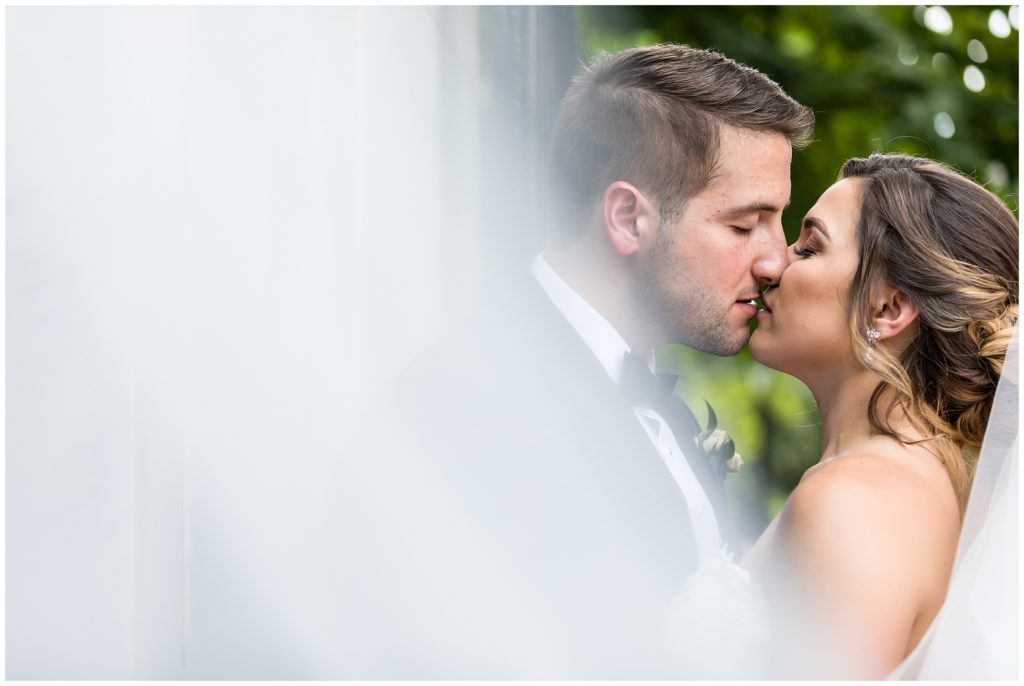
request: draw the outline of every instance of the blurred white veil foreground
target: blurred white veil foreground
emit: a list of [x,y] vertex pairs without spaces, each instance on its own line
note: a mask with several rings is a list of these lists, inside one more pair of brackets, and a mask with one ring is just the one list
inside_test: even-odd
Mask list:
[[964,520],[953,572],[944,605],[915,651],[890,675],[890,679],[946,680],[1001,680],[1016,681],[1019,677],[1019,444],[1019,324],[1008,350],[981,452]]
[[484,115],[510,90],[493,78],[510,37],[526,36],[513,56],[536,53],[531,8],[124,7],[10,7],[6,9],[7,346],[6,675],[10,679],[259,678],[330,676],[337,645],[315,620],[330,589],[329,563],[314,553],[333,532],[309,530],[322,478],[388,378],[478,305],[490,254],[529,264],[523,252],[504,250],[499,208],[482,211],[483,174],[502,187],[500,143],[522,148],[520,125],[533,111],[504,127]]

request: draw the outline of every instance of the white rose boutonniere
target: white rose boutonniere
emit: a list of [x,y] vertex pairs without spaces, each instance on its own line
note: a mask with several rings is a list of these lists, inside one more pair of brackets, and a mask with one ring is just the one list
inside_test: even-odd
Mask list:
[[735,452],[735,443],[728,434],[717,426],[717,417],[709,402],[705,401],[708,411],[708,428],[695,437],[695,443],[709,458],[721,478],[725,478],[726,473],[739,473],[743,465],[743,461],[739,453]]

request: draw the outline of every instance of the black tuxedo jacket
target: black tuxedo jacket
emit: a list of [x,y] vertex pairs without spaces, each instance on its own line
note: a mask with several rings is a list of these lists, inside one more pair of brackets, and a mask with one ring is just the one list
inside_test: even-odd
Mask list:
[[335,577],[343,593],[337,612],[339,662],[345,678],[502,679],[506,678],[591,679],[674,678],[686,672],[674,659],[670,627],[672,600],[696,565],[695,543],[684,497],[625,399],[593,355],[530,274],[488,305],[480,318],[450,334],[402,374],[391,387],[372,424],[342,458],[333,488],[338,526],[331,544],[339,547]]

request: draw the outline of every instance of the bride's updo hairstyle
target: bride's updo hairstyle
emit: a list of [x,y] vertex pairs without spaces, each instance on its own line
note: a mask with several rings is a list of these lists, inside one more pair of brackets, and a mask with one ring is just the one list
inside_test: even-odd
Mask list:
[[[963,512],[970,489],[974,462],[982,442],[1006,352],[1018,317],[1018,221],[1000,199],[973,180],[936,161],[895,154],[877,154],[849,160],[842,168],[841,177],[861,179],[860,215],[858,220],[859,264],[850,293],[851,332],[855,353],[882,378],[870,399],[869,418],[873,429],[904,442],[912,442],[893,428],[889,417],[898,406],[924,435],[947,469]],[[867,356],[874,287],[884,283],[903,290],[919,309],[912,341],[898,358],[878,346]],[[892,400],[881,407],[883,396]]]

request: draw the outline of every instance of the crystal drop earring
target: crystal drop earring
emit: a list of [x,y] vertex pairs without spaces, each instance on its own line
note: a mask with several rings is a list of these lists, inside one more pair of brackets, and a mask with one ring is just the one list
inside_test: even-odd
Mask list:
[[880,337],[880,332],[873,328],[868,328],[867,331],[868,345],[865,357],[865,362],[870,364],[874,358],[874,347],[875,343]]

